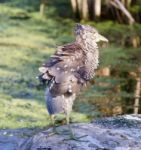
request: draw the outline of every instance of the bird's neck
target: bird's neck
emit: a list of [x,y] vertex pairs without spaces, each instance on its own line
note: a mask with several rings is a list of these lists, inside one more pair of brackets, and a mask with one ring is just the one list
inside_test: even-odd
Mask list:
[[87,72],[86,80],[87,78],[88,80],[94,77],[95,73],[95,68],[96,70],[99,64],[99,52],[97,43],[92,41],[91,39],[86,39],[84,40],[80,38],[81,39],[77,39],[76,41],[82,48],[84,52],[85,56],[85,66],[87,70],[88,74]]
[[97,44],[93,39],[84,37],[82,36],[77,36],[76,39],[76,43],[80,45],[84,51],[88,52],[92,52],[93,53],[98,50],[98,45]]

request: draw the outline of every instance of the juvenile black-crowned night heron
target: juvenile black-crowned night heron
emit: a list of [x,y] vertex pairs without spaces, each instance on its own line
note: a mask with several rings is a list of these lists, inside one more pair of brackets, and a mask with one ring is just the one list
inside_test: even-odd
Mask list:
[[75,28],[75,32],[76,40],[72,43],[61,46],[58,47],[56,52],[55,53],[47,62],[43,64],[43,66],[39,68],[39,70],[42,74],[40,75],[40,79],[44,81],[47,81],[48,85],[46,91],[45,97],[47,106],[47,109],[52,119],[53,124],[54,126],[54,130],[56,130],[55,127],[55,122],[54,118],[55,114],[60,113],[64,113],[66,116],[67,123],[69,127],[70,131],[70,135],[72,139],[76,139],[69,124],[69,116],[72,109],[73,101],[75,100],[76,96],[81,89],[86,86],[87,82],[93,78],[95,74],[95,70],[97,69],[99,61],[98,62],[99,55],[98,46],[97,42],[109,42],[106,38],[99,34],[97,30],[89,25],[85,25],[77,24]]

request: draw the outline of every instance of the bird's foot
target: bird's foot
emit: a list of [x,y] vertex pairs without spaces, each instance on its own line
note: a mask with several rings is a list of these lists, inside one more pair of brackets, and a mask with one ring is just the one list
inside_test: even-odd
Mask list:
[[65,141],[68,140],[73,140],[81,142],[88,142],[88,141],[80,139],[87,136],[88,135],[85,135],[77,137],[73,134],[70,134],[70,137],[66,139],[64,139]]
[[57,128],[55,127],[53,127],[53,133],[56,134],[61,135],[62,132],[57,130]]
[[47,138],[48,137],[55,135],[55,133],[53,132],[51,132],[47,134]]
[[53,130],[48,133],[47,136],[48,137],[55,135],[55,134],[60,135],[62,133],[55,128],[57,127],[53,127]]
[[68,129],[64,129],[60,131],[62,135],[70,135],[70,131]]
[[54,134],[63,135],[68,135],[70,133],[69,130],[65,129],[61,130],[57,130],[57,128],[55,127],[53,128],[53,132]]

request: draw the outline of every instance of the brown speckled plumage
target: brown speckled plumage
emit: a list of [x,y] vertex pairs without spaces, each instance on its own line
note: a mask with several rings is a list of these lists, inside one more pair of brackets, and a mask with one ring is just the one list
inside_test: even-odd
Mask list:
[[63,112],[67,114],[72,110],[73,101],[75,100],[76,95],[86,84],[89,80],[93,78],[95,74],[95,70],[97,69],[98,65],[99,52],[98,49],[97,42],[102,41],[108,42],[107,41],[107,39],[98,34],[97,30],[93,28],[90,26],[86,26],[78,24],[77,25],[75,29],[76,38],[75,42],[61,46],[58,47],[56,52],[55,53],[47,62],[43,64],[44,65],[38,69],[42,73],[40,77],[43,79],[48,81],[48,85],[45,96],[47,105],[48,112],[51,114],[55,114],[58,113]]

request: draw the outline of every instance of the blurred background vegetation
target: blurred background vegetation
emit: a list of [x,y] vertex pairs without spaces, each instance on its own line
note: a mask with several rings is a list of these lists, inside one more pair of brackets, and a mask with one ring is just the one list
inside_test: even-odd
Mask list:
[[44,96],[45,87],[39,83],[36,77],[39,73],[38,68],[55,50],[57,46],[70,42],[74,40],[73,29],[76,22],[80,22],[83,24],[88,24],[97,28],[99,32],[109,39],[109,43],[108,47],[104,45],[100,52],[100,65],[96,76],[86,90],[79,95],[75,103],[71,118],[71,122],[86,122],[98,117],[109,116],[114,116],[122,114],[136,113],[141,113],[140,90],[141,92],[141,9],[141,0],[55,0],[0,0],[0,129],[11,128],[20,128],[27,127],[31,128],[38,127],[42,128],[50,126],[50,121],[45,107]]

